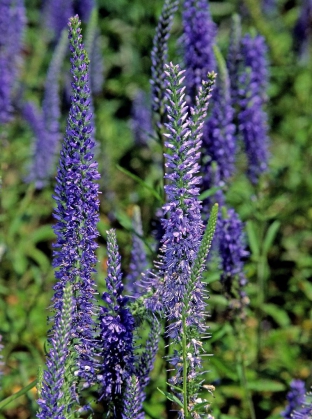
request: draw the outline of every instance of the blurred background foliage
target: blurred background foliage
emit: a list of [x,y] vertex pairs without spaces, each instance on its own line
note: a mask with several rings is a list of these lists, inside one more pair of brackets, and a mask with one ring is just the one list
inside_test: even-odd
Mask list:
[[[312,75],[311,42],[300,56],[293,32],[300,12],[301,0],[278,0],[271,12],[263,12],[259,0],[210,2],[213,19],[218,25],[218,45],[225,54],[229,41],[230,19],[233,12],[242,14],[244,31],[258,31],[266,37],[270,50],[270,81],[268,109],[270,127],[271,149],[270,172],[263,177],[258,188],[254,189],[242,173],[246,163],[239,152],[237,174],[231,183],[227,198],[246,224],[247,245],[251,255],[245,267],[249,283],[247,290],[250,302],[246,319],[230,317],[218,278],[217,267],[211,267],[206,276],[210,293],[209,309],[211,314],[209,321],[212,337],[206,344],[207,351],[215,355],[208,360],[206,380],[217,388],[211,401],[215,418],[230,419],[249,419],[247,386],[252,398],[257,418],[280,418],[291,378],[305,379],[308,389],[312,384],[311,342],[312,328],[312,204],[312,123]],[[97,280],[99,291],[103,291],[106,265],[105,232],[110,226],[116,228],[125,272],[128,266],[131,247],[131,217],[134,204],[141,207],[146,245],[152,246],[151,233],[157,226],[155,212],[161,205],[150,189],[159,190],[162,176],[160,146],[152,138],[148,146],[137,147],[130,126],[132,102],[139,88],[149,92],[152,41],[163,1],[159,0],[98,0],[100,37],[105,70],[105,82],[101,93],[95,97],[96,135],[100,148],[97,156],[101,173],[101,213]],[[0,305],[0,330],[4,343],[4,358],[3,397],[7,397],[35,379],[38,366],[44,363],[48,311],[54,280],[51,259],[54,234],[52,230],[53,182],[41,191],[23,182],[30,163],[32,132],[17,112],[14,122],[0,128],[2,187],[0,256],[1,260]],[[40,0],[26,0],[28,24],[24,40],[20,95],[41,104],[46,73],[51,58],[54,44],[42,20]],[[147,418],[165,418],[164,398],[155,388],[165,386],[161,348],[153,373],[145,406]],[[36,389],[27,393],[0,412],[0,419],[9,418],[19,419],[34,418],[36,410]],[[175,18],[170,44],[170,61],[182,62],[177,42],[182,30],[180,13]],[[66,96],[66,82],[69,72],[68,58],[62,73],[62,132],[64,132],[69,105]],[[117,164],[144,180],[151,188],[145,187],[117,168]],[[240,367],[242,359],[246,365],[245,377]]]

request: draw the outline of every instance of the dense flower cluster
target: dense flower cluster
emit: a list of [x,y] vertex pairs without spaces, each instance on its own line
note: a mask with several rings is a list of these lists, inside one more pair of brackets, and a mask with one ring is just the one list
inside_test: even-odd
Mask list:
[[0,124],[6,123],[10,120],[13,109],[12,103],[13,97],[13,89],[16,83],[17,76],[21,58],[22,38],[26,21],[26,15],[23,0],[1,0],[0,3],[0,85]]
[[213,52],[213,46],[216,33],[216,26],[210,15],[208,0],[185,0],[183,12],[183,35],[182,40],[184,52],[184,58],[186,69],[186,79],[187,93],[191,96],[192,103],[203,80],[207,80],[207,74],[215,69],[215,60]]
[[224,212],[218,221],[217,235],[219,242],[219,249],[221,260],[221,268],[222,272],[221,277],[221,281],[225,289],[226,294],[231,298],[237,298],[239,303],[239,308],[241,309],[245,306],[247,301],[244,288],[247,283],[247,280],[244,271],[244,262],[248,255],[248,253],[245,248],[243,228],[243,224],[239,217],[233,209],[226,210],[226,207],[222,207]]
[[178,7],[179,0],[165,0],[163,8],[158,23],[153,41],[153,46],[151,56],[152,63],[151,70],[152,76],[151,80],[152,92],[152,105],[153,111],[157,114],[159,114],[164,104],[165,92],[165,75],[164,71],[168,53],[168,46],[167,44],[169,37],[174,15]]
[[111,229],[107,235],[107,248],[108,256],[107,267],[108,267],[106,280],[107,292],[103,293],[102,299],[106,304],[100,308],[98,353],[101,357],[97,379],[101,386],[100,397],[108,401],[116,401],[120,396],[127,382],[130,378],[134,370],[133,340],[134,320],[129,310],[126,306],[128,299],[122,295],[124,287],[122,283],[121,262],[121,258],[119,254],[115,231]]
[[198,175],[200,168],[198,161],[200,153],[202,129],[210,95],[211,81],[204,84],[204,88],[200,89],[195,108],[191,111],[194,123],[188,116],[188,108],[184,99],[185,95],[185,88],[182,84],[184,71],[180,71],[179,67],[171,64],[166,66],[165,73],[168,81],[167,94],[167,112],[169,121],[166,125],[167,130],[165,146],[168,150],[164,155],[166,159],[166,172],[165,177],[168,181],[165,187],[167,202],[163,207],[164,215],[168,214],[168,218],[163,218],[162,223],[165,231],[162,241],[162,269],[164,280],[161,290],[161,299],[167,312],[168,319],[173,322],[169,332],[172,337],[177,338],[180,332],[181,324],[181,304],[191,272],[191,268],[197,253],[203,232],[203,224],[201,220],[201,204],[198,199],[200,179]]
[[75,386],[74,371],[77,367],[73,351],[72,338],[73,322],[75,307],[71,285],[67,284],[64,289],[62,305],[58,325],[50,339],[50,343],[51,347],[47,356],[46,365],[40,390],[40,396],[38,400],[39,410],[37,414],[37,418],[42,419],[59,419],[67,417],[71,409],[73,404],[77,403],[77,397],[75,393]]
[[[204,127],[203,140],[203,159],[204,161],[203,170],[204,190],[214,186],[221,186],[233,175],[235,168],[235,154],[236,150],[235,127],[233,120],[234,112],[231,103],[229,79],[226,73],[224,78],[217,76],[217,85],[214,90],[212,98],[213,104],[212,113]],[[218,173],[219,183],[214,183],[212,178],[213,176],[211,166],[212,162],[216,162]]]
[[59,78],[68,43],[66,31],[64,30],[53,55],[48,71],[46,79],[42,110],[42,114],[30,103],[26,103],[23,110],[24,117],[30,126],[34,134],[34,145],[32,165],[28,176],[26,180],[30,182],[34,181],[38,189],[43,188],[52,172],[61,134],[59,125],[60,113]]
[[94,182],[100,177],[97,168],[97,164],[93,159],[93,151],[94,143],[91,138],[90,120],[92,116],[90,112],[90,92],[88,84],[88,61],[87,54],[83,46],[79,18],[75,16],[69,20],[69,33],[73,81],[72,86],[73,90],[72,103],[68,118],[65,138],[62,145],[54,197],[57,203],[57,207],[54,212],[57,223],[54,228],[57,238],[54,254],[53,266],[58,269],[55,274],[58,281],[54,288],[53,306],[55,310],[55,320],[54,331],[58,328],[63,296],[63,290],[67,282],[73,284],[74,299],[77,308],[74,315],[72,331],[73,336],[79,338],[78,349],[80,353],[80,375],[84,376],[90,369],[93,364],[92,359],[93,349],[93,319],[94,282],[92,276],[97,261],[95,251],[97,246],[95,239],[99,235],[96,227],[99,217],[98,185]]
[[268,135],[267,116],[263,108],[266,101],[266,92],[268,80],[268,74],[266,54],[267,50],[263,36],[252,37],[246,34],[242,39],[241,44],[241,52],[244,71],[239,75],[239,102],[240,110],[238,116],[238,128],[244,142],[246,152],[248,160],[248,167],[247,174],[253,184],[257,184],[260,175],[267,170],[268,160]]
[[303,404],[305,400],[305,392],[306,394],[305,383],[301,380],[293,380],[290,384],[290,390],[287,395],[287,400],[288,404],[286,408],[282,413],[282,416],[286,419],[290,419],[294,417],[293,415],[294,411],[299,409]]

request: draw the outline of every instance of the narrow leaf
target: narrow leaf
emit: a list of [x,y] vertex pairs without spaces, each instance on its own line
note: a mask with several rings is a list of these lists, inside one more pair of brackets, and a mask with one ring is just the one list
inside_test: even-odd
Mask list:
[[259,256],[260,252],[260,249],[258,240],[256,232],[254,223],[253,222],[249,220],[246,224],[246,230],[248,238],[248,241],[253,255],[255,256]]
[[177,404],[182,408],[183,408],[183,405],[181,401],[174,395],[162,390],[157,387],[158,391],[165,396],[166,396],[167,399]]
[[26,386],[17,392],[10,396],[0,402],[0,409],[2,409],[10,403],[15,400],[22,396],[37,385],[38,380],[36,379]]
[[147,184],[147,183],[137,176],[124,168],[118,165],[116,165],[117,169],[138,183],[142,186],[149,190],[156,199],[163,203],[163,199],[161,197],[153,187]]
[[280,221],[276,220],[269,226],[263,244],[263,251],[264,255],[267,255],[275,239],[277,233],[279,229],[281,224]]

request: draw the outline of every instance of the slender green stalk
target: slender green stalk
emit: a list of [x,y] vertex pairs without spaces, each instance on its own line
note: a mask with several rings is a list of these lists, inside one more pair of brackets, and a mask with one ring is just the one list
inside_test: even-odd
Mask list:
[[184,418],[187,419],[189,415],[188,414],[188,401],[187,382],[187,372],[188,368],[187,355],[187,346],[186,325],[186,320],[185,315],[183,315],[182,322],[182,346],[183,368],[183,394]]

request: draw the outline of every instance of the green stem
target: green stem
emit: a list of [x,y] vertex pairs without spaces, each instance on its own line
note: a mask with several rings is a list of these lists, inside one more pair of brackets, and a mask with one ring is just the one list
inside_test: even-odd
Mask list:
[[187,356],[187,348],[186,327],[186,322],[185,315],[183,315],[182,320],[182,346],[183,366],[183,396],[184,414],[184,418],[187,419],[188,417],[188,403],[187,384],[187,371],[188,367]]
[[248,387],[248,382],[246,372],[246,368],[244,360],[243,350],[244,340],[243,332],[241,323],[235,322],[234,325],[234,331],[236,328],[236,332],[238,340],[238,360],[241,371],[241,383],[244,390],[244,394],[246,402],[247,402],[250,414],[250,418],[252,419],[256,419],[255,410],[254,411],[254,406],[249,388]]

